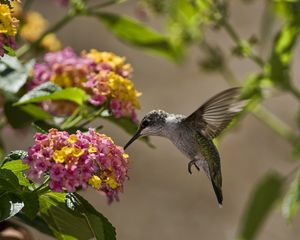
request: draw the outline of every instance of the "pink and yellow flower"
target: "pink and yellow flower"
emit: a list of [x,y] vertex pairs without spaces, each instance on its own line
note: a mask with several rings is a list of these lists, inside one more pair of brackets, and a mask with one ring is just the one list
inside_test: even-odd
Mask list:
[[65,191],[70,192],[74,192],[79,189],[85,189],[90,186],[97,190],[105,193],[110,201],[117,200],[119,192],[123,191],[123,183],[128,177],[128,155],[124,153],[123,148],[118,146],[106,135],[97,133],[94,129],[90,129],[85,133],[78,131],[74,134],[70,134],[64,131],[59,131],[56,129],[50,129],[48,134],[37,133],[35,136],[35,142],[33,146],[29,148],[28,155],[24,162],[30,166],[28,177],[32,180],[41,180],[45,175],[49,175],[50,179],[49,186],[52,191],[59,192]]
[[112,53],[104,52],[100,52],[94,49],[89,52],[84,52],[79,56],[70,48],[65,48],[64,50],[57,52],[45,54],[44,63],[36,64],[33,70],[33,77],[30,86],[31,89],[45,82],[51,81],[63,88],[70,87],[78,87],[84,90],[90,95],[89,102],[95,106],[102,106],[105,102],[113,116],[117,118],[124,117],[128,117],[137,122],[136,114],[135,110],[140,108],[138,98],[141,94],[135,88],[132,81],[128,78],[132,72],[132,68],[130,64],[126,63],[126,58],[118,56]]

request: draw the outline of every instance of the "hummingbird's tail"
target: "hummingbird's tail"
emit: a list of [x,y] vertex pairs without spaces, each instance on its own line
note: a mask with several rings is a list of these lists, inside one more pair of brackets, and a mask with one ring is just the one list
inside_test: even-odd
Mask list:
[[216,197],[218,202],[221,207],[222,205],[223,200],[223,196],[222,192],[221,187],[218,187],[214,182],[212,178],[211,181]]

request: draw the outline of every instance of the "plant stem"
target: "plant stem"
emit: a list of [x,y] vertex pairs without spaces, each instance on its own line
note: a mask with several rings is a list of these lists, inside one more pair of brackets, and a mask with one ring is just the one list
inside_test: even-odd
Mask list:
[[97,4],[92,6],[87,9],[88,12],[99,9],[100,8],[106,7],[117,3],[127,1],[125,0],[109,0],[107,1],[106,1],[102,3]]
[[297,136],[295,136],[291,128],[285,123],[264,107],[261,105],[257,105],[252,111],[255,117],[256,117],[261,121],[264,123],[269,127],[276,133],[288,141],[292,144],[295,144],[298,140]]
[[20,58],[24,56],[27,53],[38,46],[45,36],[50,33],[58,31],[60,29],[69,22],[76,16],[76,12],[70,10],[68,14],[66,15],[55,24],[46,31],[35,41],[29,44],[26,44],[24,45],[16,51],[16,54],[18,58]]
[[49,188],[48,184],[50,180],[50,177],[46,177],[48,178],[38,187],[33,191],[35,192],[39,195],[42,195],[40,194],[41,192],[44,193],[45,191],[46,188],[48,192]]
[[[231,38],[236,44],[236,45],[240,45],[242,41],[230,23],[225,19],[222,26],[223,26],[225,30]],[[258,66],[263,67],[264,65],[264,60],[260,57],[257,55],[251,50],[251,51],[248,57],[250,59],[258,65]]]
[[78,115],[81,111],[81,107],[79,107],[70,115],[72,116],[70,116],[61,124],[61,128],[63,129],[68,128],[68,127],[72,121],[80,115]]
[[[223,22],[223,25],[222,25],[228,34],[234,42],[238,45],[240,45],[241,41],[240,37],[239,36],[234,29],[230,23],[225,19]],[[251,50],[251,51],[248,57],[250,59],[254,62],[259,66],[263,68],[265,64],[263,59],[261,57],[257,55]],[[293,86],[288,89],[289,93],[290,91],[300,102],[300,92]]]
[[94,112],[94,113],[87,117],[85,121],[81,124],[80,125],[79,127],[83,127],[91,122],[98,116],[99,116],[104,109],[103,107],[98,110]]
[[45,186],[44,188],[39,189],[39,191],[36,191],[36,192],[38,196],[43,195],[43,194],[48,192],[50,190],[49,186]]

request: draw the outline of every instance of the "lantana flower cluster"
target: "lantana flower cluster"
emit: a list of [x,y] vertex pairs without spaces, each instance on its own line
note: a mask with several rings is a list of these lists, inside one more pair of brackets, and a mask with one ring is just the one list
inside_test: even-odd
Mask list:
[[85,133],[78,131],[74,134],[70,134],[64,131],[59,131],[56,129],[50,129],[48,134],[38,133],[35,136],[35,142],[33,146],[29,148],[28,157],[23,161],[30,166],[28,174],[28,178],[35,181],[44,179],[45,175],[49,175],[50,179],[49,184],[50,189],[55,192],[60,192],[65,191],[70,192],[74,192],[79,189],[85,189],[90,186],[99,191],[104,192],[110,201],[118,200],[118,193],[123,190],[123,183],[128,177],[128,156],[124,151],[122,147],[115,145],[111,138],[99,133],[92,129]]
[[3,56],[6,51],[4,47],[8,47],[12,49],[16,49],[15,38],[15,36],[17,32],[17,28],[18,20],[12,16],[12,10],[9,5],[5,4],[0,4],[0,56]]
[[[137,98],[141,95],[135,88],[132,81],[129,78],[132,72],[132,68],[130,64],[126,63],[126,59],[109,52],[100,52],[94,49],[87,52],[83,51],[79,57],[71,48],[65,48],[64,50],[57,52],[45,54],[44,62],[35,65],[33,71],[33,76],[29,87],[31,89],[43,83],[50,81],[64,88],[69,87],[77,87],[86,91],[90,97],[88,102],[95,106],[101,106],[106,103],[112,115],[117,118],[124,117],[129,117],[136,123],[137,119],[135,110],[141,108]],[[47,108],[54,108],[49,106],[49,102]]]

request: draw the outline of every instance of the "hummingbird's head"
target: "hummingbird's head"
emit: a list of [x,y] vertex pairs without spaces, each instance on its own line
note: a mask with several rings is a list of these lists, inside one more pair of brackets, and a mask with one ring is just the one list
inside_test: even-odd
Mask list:
[[155,136],[159,136],[162,134],[164,127],[166,123],[166,119],[168,115],[169,114],[162,110],[153,110],[145,115],[141,122],[137,131],[133,137],[127,143],[124,148],[125,149],[133,142],[137,139],[142,136],[148,136],[150,135]]

